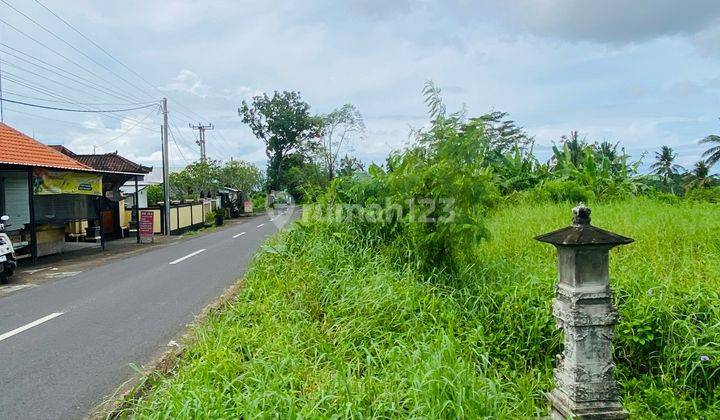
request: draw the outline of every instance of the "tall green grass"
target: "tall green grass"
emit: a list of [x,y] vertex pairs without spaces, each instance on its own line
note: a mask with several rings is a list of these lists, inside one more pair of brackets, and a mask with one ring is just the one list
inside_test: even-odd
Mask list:
[[[569,224],[569,203],[504,208],[487,221],[491,237],[478,246],[474,257],[461,272],[426,279],[388,253],[352,235],[340,225],[300,225],[273,240],[251,265],[243,291],[226,311],[214,315],[196,328],[196,342],[188,347],[171,377],[155,377],[153,388],[123,414],[144,418],[335,417],[514,418],[544,416],[548,408],[542,392],[551,390],[554,355],[561,351],[561,335],[555,328],[550,306],[555,280],[555,250],[532,240],[532,236]],[[636,417],[720,417],[720,208],[710,204],[669,205],[645,199],[593,205],[593,223],[637,239],[635,243],[611,252],[611,275],[622,320],[616,331],[616,359],[624,406]]]

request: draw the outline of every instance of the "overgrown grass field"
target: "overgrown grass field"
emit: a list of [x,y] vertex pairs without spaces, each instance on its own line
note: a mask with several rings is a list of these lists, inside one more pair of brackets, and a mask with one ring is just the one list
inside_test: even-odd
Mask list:
[[[170,377],[153,377],[153,387],[123,414],[140,418],[373,417],[474,418],[478,417],[525,418],[547,415],[547,405],[543,392],[551,390],[554,356],[561,351],[561,336],[554,324],[550,308],[556,274],[555,249],[532,239],[536,235],[570,224],[570,203],[507,207],[488,217],[489,238],[478,245],[474,258],[461,272],[424,278],[416,270],[395,260],[392,254],[340,227],[318,224],[299,225],[274,239],[253,262],[240,295],[224,312],[214,314],[195,329],[195,337]],[[635,418],[678,417],[720,418],[720,209],[716,204],[684,202],[672,205],[644,198],[593,204],[593,224],[636,239],[636,243],[611,251],[611,279],[622,320],[616,330],[616,375],[622,387],[623,403]]]

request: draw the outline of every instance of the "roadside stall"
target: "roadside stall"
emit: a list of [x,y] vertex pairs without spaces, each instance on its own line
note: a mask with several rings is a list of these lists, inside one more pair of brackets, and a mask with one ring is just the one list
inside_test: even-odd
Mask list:
[[43,144],[5,124],[0,123],[0,213],[9,216],[5,229],[19,257],[30,257],[34,261],[40,256],[66,251],[68,234],[84,230],[85,237],[96,238],[103,247],[100,223],[99,202],[102,195],[102,173]]
[[89,173],[51,170],[44,168],[33,168],[33,198],[34,220],[36,236],[36,251],[38,257],[62,252],[70,248],[65,245],[67,237],[77,238],[82,236],[85,241],[99,241],[101,246],[104,246],[102,230],[100,202],[103,188],[103,176],[99,173]]

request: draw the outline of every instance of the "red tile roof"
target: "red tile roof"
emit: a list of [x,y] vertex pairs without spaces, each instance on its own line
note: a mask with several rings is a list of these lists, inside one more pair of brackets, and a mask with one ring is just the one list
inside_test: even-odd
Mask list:
[[151,172],[153,168],[138,164],[118,154],[117,151],[111,153],[97,154],[76,154],[62,145],[48,145],[52,148],[76,160],[81,163],[89,166],[99,171],[107,173],[146,174]]
[[72,170],[89,171],[95,172],[94,169],[58,151],[51,148],[28,136],[3,123],[0,123],[0,164],[18,165]]

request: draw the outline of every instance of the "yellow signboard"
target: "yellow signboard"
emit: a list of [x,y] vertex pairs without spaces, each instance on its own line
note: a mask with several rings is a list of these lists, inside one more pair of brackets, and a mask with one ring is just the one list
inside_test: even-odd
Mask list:
[[93,195],[102,196],[102,176],[98,174],[64,171],[49,170],[41,168],[36,168],[32,171],[34,176],[33,183],[34,194],[39,195],[70,194]]

